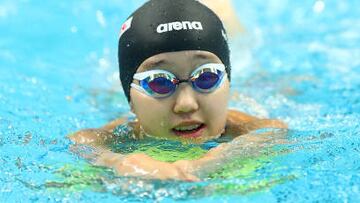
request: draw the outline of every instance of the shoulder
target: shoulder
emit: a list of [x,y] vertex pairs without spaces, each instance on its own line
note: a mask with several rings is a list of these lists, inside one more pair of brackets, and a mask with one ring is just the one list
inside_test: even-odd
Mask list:
[[123,124],[128,120],[125,118],[120,118],[110,122],[102,127],[98,128],[87,129],[83,129],[69,135],[68,134],[68,138],[77,144],[83,144],[93,146],[98,146],[105,145],[110,142],[112,142],[115,137],[113,132],[116,128],[118,126]]
[[122,117],[124,118],[119,118],[112,121],[108,123],[102,127],[101,128],[108,131],[112,132],[116,127],[125,123],[128,121],[128,118]]
[[77,144],[82,144],[92,146],[97,146],[104,145],[114,137],[112,132],[105,130],[101,128],[95,128],[93,129],[86,129],[80,130],[76,132],[69,135],[68,134],[68,138],[72,141]]
[[229,109],[227,115],[227,119],[231,121],[240,122],[238,121],[245,122],[249,122],[253,121],[258,120],[258,118],[250,115],[233,109]]
[[240,135],[245,134],[251,131],[264,128],[276,128],[287,129],[287,124],[280,120],[274,119],[266,119],[258,118],[236,110],[228,110],[226,125],[226,134],[236,136]]

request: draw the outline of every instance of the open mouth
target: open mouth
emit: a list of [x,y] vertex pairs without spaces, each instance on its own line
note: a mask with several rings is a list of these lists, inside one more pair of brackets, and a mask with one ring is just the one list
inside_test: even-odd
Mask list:
[[206,125],[204,124],[193,124],[195,125],[190,125],[178,127],[173,128],[172,131],[178,136],[188,138],[194,138],[199,137],[202,135],[202,131],[206,128]]

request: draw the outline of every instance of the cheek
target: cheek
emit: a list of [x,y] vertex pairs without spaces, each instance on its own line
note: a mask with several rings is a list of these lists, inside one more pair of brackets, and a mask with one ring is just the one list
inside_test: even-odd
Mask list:
[[206,96],[206,98],[204,104],[205,107],[207,112],[214,114],[223,114],[227,112],[229,96],[229,85],[228,81],[226,81],[221,88],[214,92]]
[[227,110],[228,112],[229,85],[227,81],[222,87],[222,88],[215,92],[211,94],[209,94],[202,104],[204,112],[203,113],[208,122],[211,126],[211,129],[215,131],[222,130],[224,127],[226,122]]
[[167,126],[168,116],[169,118],[169,112],[171,112],[167,106],[166,102],[160,102],[148,97],[148,96],[137,93],[133,93],[132,95],[131,93],[132,106],[133,110],[137,117],[141,125],[147,133],[153,134],[155,135],[163,130],[163,128]]

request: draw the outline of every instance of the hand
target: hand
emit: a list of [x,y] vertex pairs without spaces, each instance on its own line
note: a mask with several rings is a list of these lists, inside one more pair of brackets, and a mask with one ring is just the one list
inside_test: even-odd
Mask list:
[[144,154],[138,154],[122,155],[111,152],[106,152],[101,155],[97,161],[96,164],[104,166],[112,167],[119,175],[124,176],[132,176],[145,178],[150,179],[171,180],[194,181],[198,181],[200,179],[190,173],[192,168],[190,162],[182,161],[177,162],[173,163],[169,163],[156,160]]

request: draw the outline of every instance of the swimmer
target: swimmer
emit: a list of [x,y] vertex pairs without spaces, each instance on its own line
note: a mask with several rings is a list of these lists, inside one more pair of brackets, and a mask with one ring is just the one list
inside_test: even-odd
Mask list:
[[[203,166],[221,158],[224,151],[229,150],[242,139],[248,138],[250,142],[269,139],[264,134],[258,137],[246,136],[253,130],[264,128],[287,128],[286,124],[278,120],[260,119],[235,110],[228,109],[231,73],[231,68],[227,35],[222,22],[216,14],[202,3],[194,0],[150,0],[133,13],[122,26],[119,40],[118,53],[120,76],[121,83],[132,112],[136,115],[136,119],[120,118],[98,129],[85,129],[68,136],[75,144],[91,146],[94,150],[93,159],[95,164],[112,168],[121,176],[135,176],[153,179],[173,179],[189,181],[196,181],[200,179],[193,173]],[[200,144],[229,135],[234,139],[228,143],[221,144],[211,149],[201,158],[194,160],[181,160],[171,163],[156,160],[143,153],[123,154],[113,152],[109,146],[119,140],[125,140],[133,142],[150,137],[155,139],[172,140],[188,143]]]

